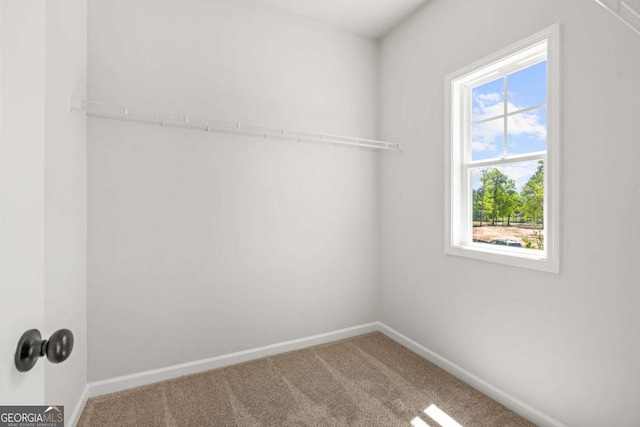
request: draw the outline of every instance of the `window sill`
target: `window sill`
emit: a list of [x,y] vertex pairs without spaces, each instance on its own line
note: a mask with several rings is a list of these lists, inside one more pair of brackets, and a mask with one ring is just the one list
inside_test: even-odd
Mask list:
[[445,253],[449,255],[457,256],[495,263],[530,269],[552,273],[559,273],[559,264],[558,260],[551,257],[546,253],[536,250],[508,248],[510,249],[486,248],[478,244],[468,244],[466,245],[451,245],[445,248]]

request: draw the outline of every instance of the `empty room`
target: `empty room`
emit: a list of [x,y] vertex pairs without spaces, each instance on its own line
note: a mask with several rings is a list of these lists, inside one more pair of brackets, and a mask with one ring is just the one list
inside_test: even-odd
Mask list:
[[0,0],[0,427],[192,426],[567,427],[640,427],[640,228],[633,217],[640,209],[640,0]]

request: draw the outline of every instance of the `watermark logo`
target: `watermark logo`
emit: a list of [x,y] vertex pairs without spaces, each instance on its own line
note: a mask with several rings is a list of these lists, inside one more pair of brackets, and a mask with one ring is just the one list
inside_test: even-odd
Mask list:
[[0,406],[0,427],[64,427],[64,406]]

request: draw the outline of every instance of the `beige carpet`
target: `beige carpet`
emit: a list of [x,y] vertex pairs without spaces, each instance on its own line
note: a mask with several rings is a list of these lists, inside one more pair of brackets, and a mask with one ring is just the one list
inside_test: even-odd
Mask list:
[[381,427],[394,426],[411,427],[411,421],[419,417],[430,427],[441,425],[424,413],[424,409],[434,405],[464,427],[481,426],[533,426],[529,422],[407,349],[378,332],[331,343],[150,385],[134,389],[89,399],[79,422],[79,427],[130,426],[343,426]]

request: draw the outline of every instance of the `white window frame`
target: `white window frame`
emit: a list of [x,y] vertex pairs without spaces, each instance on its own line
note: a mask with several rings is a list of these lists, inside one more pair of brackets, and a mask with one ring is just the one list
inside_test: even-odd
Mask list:
[[[459,256],[555,273],[560,272],[560,111],[561,75],[560,26],[556,24],[455,72],[445,76],[445,178],[445,253]],[[469,137],[464,138],[471,124],[467,86],[472,82],[476,83],[484,76],[487,82],[498,77],[507,70],[523,68],[540,60],[540,48],[546,43],[547,77],[547,149],[545,153],[508,156],[493,164],[540,159],[544,160],[544,250],[538,250],[473,243],[470,223],[472,208],[470,200],[470,181],[468,175],[470,160]],[[538,57],[533,57],[538,46]],[[486,166],[491,166],[490,162],[482,162]]]

